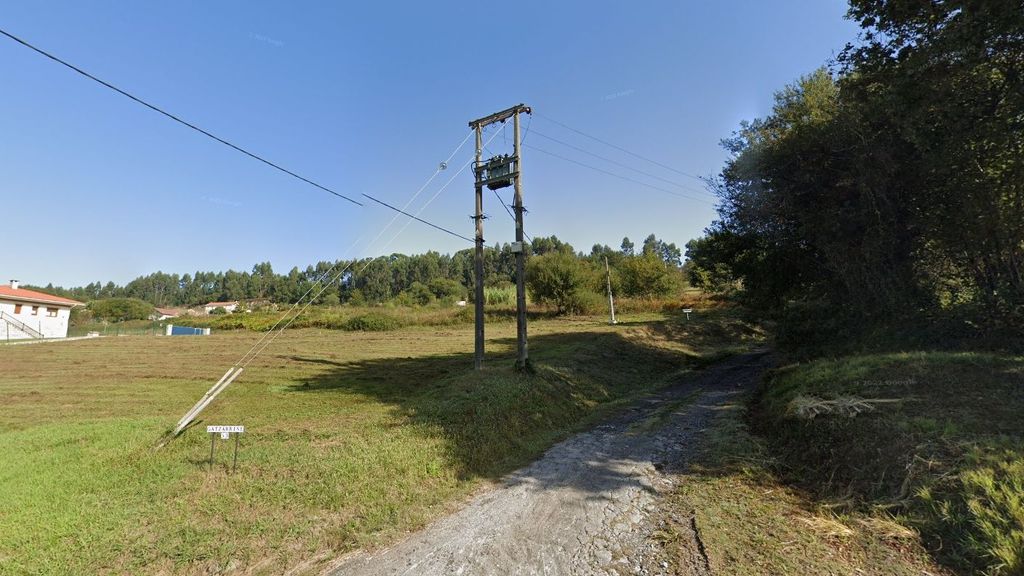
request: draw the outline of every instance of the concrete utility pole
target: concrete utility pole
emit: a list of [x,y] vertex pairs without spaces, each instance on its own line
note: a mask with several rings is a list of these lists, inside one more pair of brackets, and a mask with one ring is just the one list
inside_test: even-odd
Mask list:
[[606,272],[607,291],[608,293],[610,308],[610,324],[616,324],[614,304],[613,295],[610,280],[610,269],[607,256],[605,256]]
[[[475,278],[475,368],[479,370],[483,365],[484,350],[483,229],[482,192],[484,185],[493,190],[515,185],[514,207],[516,224],[516,241],[513,245],[513,251],[516,255],[517,321],[517,353],[516,369],[521,370],[528,369],[527,324],[524,273],[525,251],[523,224],[524,207],[522,197],[521,176],[520,113],[532,114],[531,109],[523,103],[510,108],[470,122],[469,126],[476,131],[476,160],[474,165],[476,210],[474,217],[476,225]],[[514,147],[512,155],[498,155],[482,163],[482,129],[488,125],[509,120],[513,118],[514,134]]]

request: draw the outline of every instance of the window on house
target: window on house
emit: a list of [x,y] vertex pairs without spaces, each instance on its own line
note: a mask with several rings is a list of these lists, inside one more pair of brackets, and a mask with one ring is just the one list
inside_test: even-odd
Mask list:
[[38,315],[39,310],[39,306],[32,306],[32,308],[31,315],[34,316]]
[[15,314],[20,314],[22,310],[22,305],[20,304],[15,304],[14,311]]
[[56,317],[58,314],[58,310],[57,308],[53,308],[47,307],[46,311],[48,317]]

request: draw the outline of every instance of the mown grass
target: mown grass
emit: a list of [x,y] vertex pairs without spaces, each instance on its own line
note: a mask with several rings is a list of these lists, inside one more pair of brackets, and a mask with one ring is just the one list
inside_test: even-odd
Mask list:
[[764,388],[756,404],[756,426],[767,438],[784,474],[823,502],[844,510],[885,510],[906,526],[920,531],[929,550],[941,561],[965,573],[1024,574],[1024,417],[1024,357],[966,352],[918,352],[864,355],[795,365],[780,371]]
[[[261,335],[256,331],[223,331],[208,337],[121,337],[3,348],[0,410],[0,566],[5,574],[162,573],[299,573],[317,571],[327,559],[354,548],[380,545],[429,521],[481,486],[539,455],[548,446],[625,402],[730,349],[757,332],[724,311],[689,321],[650,315],[640,322],[611,327],[593,318],[538,320],[531,324],[531,355],[537,374],[526,376],[513,373],[514,323],[489,324],[486,370],[472,371],[472,326],[408,327],[387,332],[354,332],[308,328],[286,332],[202,417],[202,421],[162,449],[153,450],[162,433]],[[209,438],[202,430],[206,424],[245,424],[237,474],[228,473],[231,443],[221,443],[212,473],[208,470]],[[667,337],[686,333],[684,343]]]
[[668,499],[661,536],[670,558],[683,566],[691,560],[683,544],[695,525],[713,574],[772,576],[779,574],[861,574],[903,576],[945,573],[937,568],[920,545],[917,533],[900,525],[885,513],[838,512],[820,504],[782,482],[774,473],[777,465],[763,441],[749,432],[745,399],[737,398],[734,402],[721,408],[706,433],[699,452]]

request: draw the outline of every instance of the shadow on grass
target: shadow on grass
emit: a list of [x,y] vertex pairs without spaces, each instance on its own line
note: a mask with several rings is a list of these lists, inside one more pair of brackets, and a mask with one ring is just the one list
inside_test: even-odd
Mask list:
[[[425,434],[440,434],[449,443],[452,462],[461,478],[498,478],[534,459],[563,438],[586,427],[647,392],[652,391],[687,364],[685,355],[631,340],[614,331],[534,336],[529,342],[535,373],[528,375],[513,372],[515,339],[489,340],[485,370],[474,371],[472,353],[402,358],[389,358],[346,362],[294,355],[291,360],[324,366],[325,370],[291,387],[293,392],[327,394],[336,391],[354,392],[396,407],[405,424],[423,429]],[[574,452],[574,458],[543,467],[531,466],[509,478],[510,483],[529,482],[545,488],[570,486],[595,497],[625,485],[639,485],[624,463],[600,458],[601,446],[592,446],[593,454]]]

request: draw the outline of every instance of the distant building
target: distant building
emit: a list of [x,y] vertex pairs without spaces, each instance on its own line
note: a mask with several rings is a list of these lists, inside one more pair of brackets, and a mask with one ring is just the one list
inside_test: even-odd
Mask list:
[[164,308],[156,307],[151,319],[159,321],[177,317],[187,313],[188,309],[176,308]]
[[37,338],[63,338],[67,335],[71,307],[84,305],[83,303],[70,299],[21,288],[17,280],[11,280],[10,285],[0,285],[0,340],[7,340]]
[[238,301],[231,301],[229,302],[211,302],[204,305],[203,307],[206,314],[210,314],[214,309],[219,308],[224,308],[227,312],[232,313],[236,310],[239,304]]

